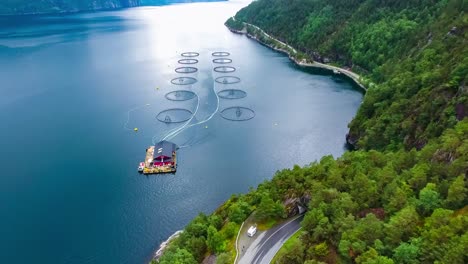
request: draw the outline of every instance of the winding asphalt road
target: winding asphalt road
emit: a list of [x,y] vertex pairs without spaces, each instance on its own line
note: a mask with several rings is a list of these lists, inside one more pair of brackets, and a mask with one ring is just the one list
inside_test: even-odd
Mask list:
[[304,216],[302,215],[293,219],[278,226],[276,226],[260,234],[253,237],[254,240],[251,245],[247,248],[245,252],[241,257],[238,262],[240,264],[269,264],[277,252],[288,238],[300,229],[300,223]]

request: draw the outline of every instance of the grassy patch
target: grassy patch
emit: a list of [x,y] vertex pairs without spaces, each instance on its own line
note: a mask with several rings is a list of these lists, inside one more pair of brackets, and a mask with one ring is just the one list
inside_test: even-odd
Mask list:
[[299,239],[299,238],[302,232],[298,231],[285,242],[281,248],[276,254],[270,263],[275,264],[282,256],[288,252],[289,252]]
[[456,211],[455,210],[454,217],[455,217],[459,215],[468,215],[468,205],[466,206],[465,206],[462,208]]
[[[226,242],[226,252],[228,252],[230,254],[232,262],[233,261],[234,261],[236,254],[236,241],[237,235],[241,226],[242,225],[236,225],[235,235]],[[221,231],[225,230],[226,226],[226,225],[220,230]]]
[[262,231],[270,229],[270,228],[279,223],[278,219],[269,219],[263,222],[259,223],[258,222],[257,228]]

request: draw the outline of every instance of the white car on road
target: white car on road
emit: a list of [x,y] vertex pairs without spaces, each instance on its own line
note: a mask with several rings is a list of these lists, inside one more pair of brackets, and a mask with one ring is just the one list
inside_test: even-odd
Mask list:
[[249,237],[253,237],[256,233],[257,232],[257,228],[256,226],[252,226],[248,229],[247,234]]

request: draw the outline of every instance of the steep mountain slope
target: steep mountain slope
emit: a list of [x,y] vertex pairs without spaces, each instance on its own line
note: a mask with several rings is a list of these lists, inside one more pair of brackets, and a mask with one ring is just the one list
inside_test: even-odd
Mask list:
[[468,115],[468,102],[466,82],[468,60],[467,35],[468,17],[467,13],[468,3],[463,0],[384,1],[364,0],[287,0],[258,0],[236,14],[236,20],[250,23],[260,27],[268,33],[296,47],[318,61],[329,60],[340,65],[351,67],[354,71],[364,74],[369,81],[379,85],[371,85],[362,106],[356,117],[350,125],[349,141],[362,149],[398,149],[404,145],[407,149],[414,147],[421,148],[430,139],[440,136],[445,128],[454,126],[457,121]]
[[255,221],[263,226],[282,218],[296,214],[297,205],[306,206],[308,210],[303,221],[299,238],[287,252],[277,258],[280,264],[325,263],[436,263],[464,264],[468,257],[468,190],[466,184],[466,175],[468,171],[468,118],[457,124],[454,129],[447,129],[440,138],[432,140],[421,150],[386,152],[360,150],[346,153],[336,160],[329,156],[302,168],[298,166],[278,172],[271,181],[267,181],[245,195],[234,195],[210,216],[201,214],[192,221],[178,238],[173,241],[160,259],[160,264],[181,263],[201,263],[208,253],[217,255],[219,263],[234,263],[234,241],[240,225],[253,211]]

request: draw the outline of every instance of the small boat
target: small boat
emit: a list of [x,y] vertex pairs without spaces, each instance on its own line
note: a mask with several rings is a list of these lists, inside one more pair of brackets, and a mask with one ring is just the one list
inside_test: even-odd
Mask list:
[[335,69],[333,69],[333,73],[336,74],[340,74],[341,72],[339,70]]
[[145,167],[145,163],[144,162],[140,162],[138,168],[138,172],[141,172],[139,173],[143,172],[143,171]]

